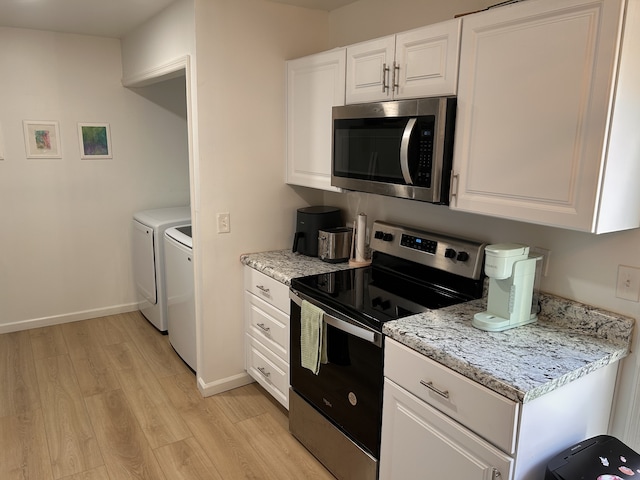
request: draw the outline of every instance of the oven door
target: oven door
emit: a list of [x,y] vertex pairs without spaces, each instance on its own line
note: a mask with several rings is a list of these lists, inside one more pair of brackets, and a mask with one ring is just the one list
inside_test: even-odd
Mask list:
[[[383,377],[383,359],[382,334],[349,319],[329,307],[292,290],[290,294],[291,300],[290,333],[290,381],[292,389],[312,405],[357,444],[375,457],[379,458]],[[300,330],[301,303],[303,298],[323,309],[326,333],[327,363],[321,365],[317,375],[301,366]]]

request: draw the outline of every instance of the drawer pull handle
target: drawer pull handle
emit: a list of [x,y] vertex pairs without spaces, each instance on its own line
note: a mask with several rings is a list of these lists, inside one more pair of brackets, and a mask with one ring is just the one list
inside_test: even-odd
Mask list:
[[501,474],[499,470],[498,469],[494,467],[492,470],[492,478],[495,479],[501,478]]
[[447,399],[449,399],[449,394],[448,390],[441,390],[437,388],[433,385],[433,382],[429,381],[427,382],[423,380],[420,380],[420,384],[424,386],[439,395]]
[[270,372],[266,371],[267,370],[263,367],[257,367],[257,369],[265,378],[269,379],[270,375]]
[[265,324],[263,323],[258,323],[257,326],[266,333],[270,333],[270,327],[265,326]]
[[268,294],[270,293],[270,289],[261,285],[256,285],[256,288],[263,292],[263,293]]

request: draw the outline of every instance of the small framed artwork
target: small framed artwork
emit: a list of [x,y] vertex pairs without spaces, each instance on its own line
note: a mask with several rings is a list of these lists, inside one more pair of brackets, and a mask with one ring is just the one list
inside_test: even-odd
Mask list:
[[62,158],[61,151],[59,129],[58,122],[54,121],[23,121],[26,151],[27,158]]
[[108,159],[112,158],[111,141],[109,123],[79,123],[78,127],[81,155],[81,159]]

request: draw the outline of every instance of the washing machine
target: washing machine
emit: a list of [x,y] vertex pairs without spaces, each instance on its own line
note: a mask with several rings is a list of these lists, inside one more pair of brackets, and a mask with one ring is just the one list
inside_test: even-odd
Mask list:
[[192,370],[196,371],[196,330],[194,292],[194,272],[192,246],[192,234],[191,225],[184,225],[166,229],[164,238],[165,246],[165,263],[166,269],[167,291],[168,333],[171,345],[178,354]]
[[164,234],[167,228],[191,222],[190,207],[172,207],[136,212],[133,217],[133,240],[132,238],[134,277],[138,300],[138,308],[148,321],[162,333],[166,333],[168,326],[166,300],[166,283],[164,270]]

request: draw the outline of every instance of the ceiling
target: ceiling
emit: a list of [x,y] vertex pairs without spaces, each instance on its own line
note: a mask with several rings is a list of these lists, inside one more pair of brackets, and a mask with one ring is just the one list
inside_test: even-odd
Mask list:
[[[119,38],[165,8],[176,0],[0,0],[0,26],[44,30]],[[353,3],[358,0],[270,0],[275,2],[328,11]]]

